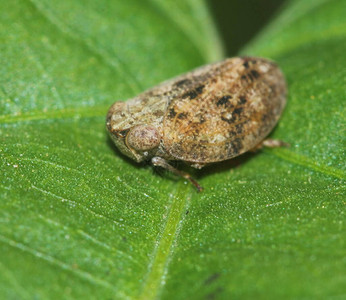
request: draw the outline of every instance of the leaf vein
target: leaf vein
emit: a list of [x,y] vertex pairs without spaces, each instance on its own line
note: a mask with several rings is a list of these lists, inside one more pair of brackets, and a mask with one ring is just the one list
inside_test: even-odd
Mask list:
[[60,32],[66,36],[71,38],[87,48],[90,52],[101,58],[107,66],[112,67],[112,69],[117,71],[121,73],[122,78],[126,78],[128,86],[135,92],[138,93],[138,91],[142,90],[142,87],[133,74],[131,74],[129,70],[124,63],[120,58],[115,56],[116,54],[110,58],[108,54],[104,51],[91,43],[92,39],[89,41],[80,37],[73,32],[70,28],[61,21],[48,10],[39,3],[37,3],[33,0],[28,0],[36,9],[48,22],[57,28]]
[[45,253],[32,248],[26,245],[16,241],[8,238],[0,234],[0,241],[12,247],[20,250],[27,253],[31,254],[37,258],[47,262],[60,268],[64,270],[68,271],[77,276],[94,284],[102,286],[110,289],[115,290],[111,283],[100,278],[93,276],[92,274],[82,270],[75,269],[71,266],[65,262],[61,261],[56,258]]
[[83,208],[83,209],[96,217],[106,219],[116,224],[120,227],[123,227],[123,225],[116,221],[102,214],[96,212],[92,210],[84,205],[73,200],[67,199],[57,195],[49,191],[39,188],[34,185],[33,185],[30,187],[41,192],[47,195],[51,196],[60,200],[63,202],[66,202],[70,204],[74,207],[77,206]]
[[335,168],[327,166],[321,163],[317,163],[314,161],[300,154],[296,153],[294,153],[286,149],[276,149],[274,150],[266,149],[265,152],[295,164],[303,166],[307,168],[312,169],[321,173],[327,175],[339,178],[340,179],[345,179],[346,177],[346,173],[341,170],[339,170]]
[[35,111],[28,113],[24,113],[9,115],[0,115],[0,124],[5,124],[19,122],[35,121],[40,120],[64,119],[79,118],[85,118],[98,117],[105,116],[109,105],[105,106],[86,107],[78,108],[66,108],[58,110],[46,111]]

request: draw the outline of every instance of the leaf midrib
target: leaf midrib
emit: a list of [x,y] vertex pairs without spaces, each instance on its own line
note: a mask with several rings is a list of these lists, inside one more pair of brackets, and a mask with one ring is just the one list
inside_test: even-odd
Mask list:
[[153,252],[151,261],[148,272],[145,279],[138,299],[144,300],[149,299],[156,299],[158,296],[164,284],[164,277],[167,272],[173,251],[174,245],[176,241],[183,223],[185,215],[185,212],[188,208],[191,189],[191,185],[181,180],[177,185],[176,193],[171,196],[172,200],[168,212],[167,220],[164,225],[161,233],[158,239],[158,243]]

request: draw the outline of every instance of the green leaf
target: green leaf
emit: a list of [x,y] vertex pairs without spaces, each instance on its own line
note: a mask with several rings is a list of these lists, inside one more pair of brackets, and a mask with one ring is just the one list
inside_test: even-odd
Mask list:
[[346,292],[344,285],[345,276],[343,210],[345,169],[344,160],[345,83],[346,73],[346,6],[343,0],[322,0],[290,1],[278,16],[242,53],[270,57],[278,62],[286,75],[289,87],[288,105],[280,122],[272,136],[290,143],[291,148],[266,150],[209,167],[195,174],[205,189],[200,195],[186,182],[154,173],[150,166],[137,165],[119,154],[109,140],[105,128],[105,114],[113,101],[124,100],[164,80],[202,64],[222,58],[222,48],[205,4],[202,0],[82,1],[17,0],[2,2],[0,33],[2,62],[0,89],[0,155],[1,159],[0,210],[0,299],[67,299],[86,298],[109,299],[219,299],[342,298]]

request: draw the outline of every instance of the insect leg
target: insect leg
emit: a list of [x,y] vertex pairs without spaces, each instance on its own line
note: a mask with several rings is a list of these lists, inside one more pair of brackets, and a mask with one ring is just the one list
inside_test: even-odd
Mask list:
[[280,140],[272,139],[269,138],[264,140],[252,149],[249,151],[255,152],[263,148],[264,147],[272,148],[285,147],[290,147],[290,144],[289,144],[285,142]]
[[154,166],[159,166],[170,171],[171,172],[188,180],[192,184],[195,186],[198,192],[202,191],[203,189],[198,183],[198,182],[191,177],[188,173],[184,172],[173,167],[164,159],[160,157],[153,157],[151,161]]
[[262,141],[262,145],[266,147],[272,148],[283,147],[290,147],[290,144],[280,140],[272,139],[268,138],[270,139],[264,139],[266,140]]

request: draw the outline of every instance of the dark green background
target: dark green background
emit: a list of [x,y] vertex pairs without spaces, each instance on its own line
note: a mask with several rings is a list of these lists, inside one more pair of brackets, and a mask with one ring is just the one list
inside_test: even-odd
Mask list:
[[210,8],[224,44],[227,56],[235,56],[243,46],[263,28],[270,20],[270,18],[278,12],[285,2],[284,0],[266,0],[262,1],[254,0],[245,0],[239,1],[219,0],[215,1],[209,0],[208,4]]

